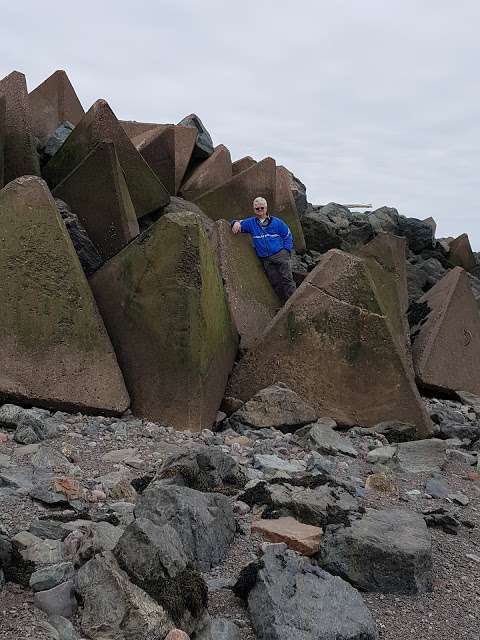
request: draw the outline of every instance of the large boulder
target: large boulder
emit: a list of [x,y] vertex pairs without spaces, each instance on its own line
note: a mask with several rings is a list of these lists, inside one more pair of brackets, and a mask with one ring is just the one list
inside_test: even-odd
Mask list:
[[161,182],[140,154],[135,148],[109,106],[105,100],[97,100],[78,124],[59,151],[53,156],[43,169],[43,175],[51,188],[55,187],[71,173],[100,142],[113,142],[128,188],[138,218],[155,211],[167,204],[169,200],[168,193]]
[[346,207],[333,202],[323,206],[315,206],[308,210],[301,220],[304,231],[307,248],[317,251],[324,252],[332,248],[340,248],[349,251],[358,246],[366,243],[373,238],[374,231],[368,215],[363,213],[353,213]]
[[382,420],[395,419],[415,424],[419,433],[430,433],[431,425],[416,388],[411,370],[407,365],[396,338],[382,308],[375,286],[363,260],[333,249],[319,263],[280,311],[259,340],[234,369],[228,388],[228,395],[246,400],[259,390],[281,380],[312,405],[319,415],[328,416],[342,424],[372,426]]
[[113,637],[117,640],[139,640],[146,637],[164,638],[175,626],[167,611],[139,587],[130,582],[128,574],[121,569],[111,553],[107,552],[93,558],[81,567],[76,577],[76,589],[82,600],[81,628],[84,634],[93,640],[102,640]]
[[58,184],[52,192],[54,196],[68,202],[104,260],[110,259],[139,234],[139,226],[135,211],[115,149],[114,142],[104,142],[98,144],[67,177]]
[[397,509],[383,510],[368,509],[366,515],[360,519],[353,521],[349,527],[328,527],[322,540],[319,555],[321,566],[333,575],[338,575],[363,591],[376,591],[387,593],[415,594],[432,591],[432,557],[431,538],[422,514]]
[[211,136],[202,121],[196,114],[192,113],[181,120],[178,124],[183,127],[189,127],[196,130],[196,134],[195,146],[193,152],[193,157],[197,159],[203,159],[207,158],[213,154],[214,148]]
[[231,503],[226,496],[216,493],[203,493],[183,486],[165,486],[160,482],[152,482],[140,496],[135,509],[136,519],[144,518],[159,526],[168,525],[175,530],[183,545],[183,549],[187,559],[202,571],[208,571],[224,559],[235,534],[235,521]]
[[227,379],[235,358],[237,347],[237,336],[233,327],[216,261],[198,215],[185,213],[165,215],[95,273],[90,282],[96,299],[111,337],[132,398],[132,409],[135,414],[150,419],[167,421],[178,429],[197,430],[212,426],[223,396]]
[[96,271],[102,265],[103,261],[97,249],[91,240],[76,214],[70,210],[69,205],[59,198],[55,198],[55,203],[63,220],[83,269],[87,277]]
[[240,337],[240,346],[247,349],[261,334],[275,315],[281,304],[270,283],[261,264],[256,255],[250,238],[243,234],[239,235],[233,234],[229,223],[221,219],[217,223],[218,250],[219,262],[231,315]]
[[412,347],[413,359],[417,380],[422,386],[432,389],[450,392],[463,390],[480,395],[480,318],[475,300],[470,287],[467,273],[461,267],[455,267],[444,276],[437,284],[418,300],[418,313],[412,327]]
[[359,593],[341,578],[333,576],[311,563],[305,558],[287,549],[285,544],[273,544],[268,546],[259,563],[247,566],[240,575],[239,581],[235,587],[236,593],[246,599],[251,620],[259,640],[306,640],[312,638],[319,640],[376,640],[377,634],[373,619]]
[[[32,121],[25,76],[18,71],[14,71],[0,81],[0,101],[4,102],[4,121],[3,128],[4,144],[4,180],[5,184],[21,176],[28,175],[40,175],[39,159],[36,150],[36,144],[32,129]],[[2,129],[0,125],[0,138],[2,134]]]
[[423,250],[432,248],[434,244],[434,232],[431,226],[427,223],[418,219],[400,216],[398,226],[398,235],[404,236],[406,238],[409,248],[416,254],[421,253]]
[[27,176],[13,181],[0,192],[0,226],[4,232],[0,241],[0,299],[2,310],[0,395],[2,400],[73,411],[119,414],[128,409],[129,399],[113,349],[68,233],[45,183],[37,177]]
[[193,200],[204,193],[221,185],[232,177],[232,164],[229,150],[223,145],[218,145],[211,156],[196,166],[183,183],[180,188],[180,192],[183,197],[189,200]]
[[307,424],[315,422],[318,417],[316,411],[295,392],[286,385],[281,383],[277,383],[259,391],[239,409],[231,415],[232,422],[240,423],[254,429],[275,428],[284,431],[293,431]]
[[70,81],[65,71],[57,70],[33,90],[29,93],[28,98],[32,116],[32,130],[34,134],[41,142],[45,142],[65,120],[69,122],[74,126],[78,124],[84,115],[84,110]]

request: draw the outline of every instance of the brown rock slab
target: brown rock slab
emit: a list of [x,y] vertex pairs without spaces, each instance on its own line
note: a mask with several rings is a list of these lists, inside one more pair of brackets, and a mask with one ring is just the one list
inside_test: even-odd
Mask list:
[[320,415],[329,416],[341,424],[372,426],[383,420],[396,419],[414,424],[419,434],[429,434],[431,426],[416,388],[412,373],[406,365],[387,319],[383,314],[373,281],[363,261],[356,257],[337,250],[330,250],[276,316],[255,345],[242,359],[233,371],[227,394],[245,400],[263,388],[281,380],[313,406]]
[[281,517],[277,519],[260,520],[252,522],[252,532],[260,533],[270,541],[275,543],[282,542],[286,544],[291,549],[301,554],[309,556],[313,555],[319,551],[321,538],[323,531],[320,527],[304,524],[291,517]]
[[176,191],[178,192],[185,176],[194,151],[196,139],[196,130],[191,127],[175,125],[175,177]]
[[236,175],[241,172],[255,165],[256,161],[250,156],[246,156],[236,161],[232,165],[232,175]]
[[119,122],[129,138],[132,140],[139,135],[156,128],[165,126],[158,123],[146,123],[135,121],[129,121],[119,120]]
[[472,272],[477,265],[472,251],[468,235],[464,233],[452,240],[449,244],[450,251],[448,257],[449,260],[452,265],[461,267],[467,271]]
[[9,183],[0,193],[0,227],[3,231],[0,241],[0,304],[2,308],[0,338],[0,397],[3,402],[24,403],[75,412],[120,414],[129,407],[129,399],[113,349],[68,233],[45,183],[39,178],[26,176]]
[[57,70],[30,93],[28,97],[32,116],[32,131],[42,142],[55,132],[59,125],[67,120],[75,126],[80,122],[85,112],[67,75],[64,70]]
[[40,175],[39,159],[36,150],[36,144],[32,132],[32,123],[25,76],[18,71],[14,71],[0,81],[0,98],[5,100],[4,139],[4,180],[5,184],[18,177],[25,175]]
[[230,152],[224,145],[218,145],[211,156],[199,164],[181,186],[180,193],[186,200],[193,200],[204,193],[221,185],[231,179],[232,175],[232,166]]
[[253,248],[250,237],[246,235],[233,235],[229,222],[223,221],[217,221],[220,267],[231,315],[240,336],[242,348],[248,348],[261,335],[280,307],[281,303],[275,293]]
[[132,399],[132,410],[136,415],[150,419],[166,421],[178,429],[198,430],[213,425],[223,396],[226,383],[237,350],[237,336],[232,323],[215,257],[199,216],[187,212],[179,214],[167,214],[96,272],[91,280],[93,290],[118,356]]
[[193,200],[208,216],[215,220],[222,219],[242,219],[253,215],[252,206],[254,198],[260,196],[265,197],[271,212],[275,204],[276,172],[275,161],[271,158],[266,158],[251,167],[234,176],[222,185],[205,193]]
[[117,253],[140,233],[138,221],[113,142],[104,142],[98,144],[70,174],[55,187],[53,195],[67,202],[85,228],[90,238],[104,259],[108,259]]
[[306,249],[304,236],[293,194],[290,187],[290,172],[283,166],[276,167],[276,188],[275,205],[271,212],[274,215],[282,219],[289,227],[293,236],[295,250],[300,253],[304,253]]
[[480,394],[480,316],[470,287],[467,273],[458,266],[450,271],[419,300],[417,304],[425,304],[428,313],[417,327],[412,328],[412,351],[415,370],[419,384],[432,389],[448,391],[468,391],[475,394]]
[[71,173],[100,142],[113,142],[130,194],[138,218],[157,210],[169,202],[169,196],[164,186],[140,154],[135,148],[105,100],[98,100],[85,115],[63,145],[47,164],[44,168],[43,174],[51,188],[55,187]]

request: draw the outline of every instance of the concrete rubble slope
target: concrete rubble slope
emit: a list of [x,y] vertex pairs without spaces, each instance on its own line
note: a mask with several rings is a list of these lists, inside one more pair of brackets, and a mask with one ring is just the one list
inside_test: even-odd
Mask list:
[[57,70],[32,91],[28,95],[32,118],[32,130],[34,134],[41,142],[45,141],[54,133],[58,126],[67,121],[76,126],[83,117],[85,112],[67,75],[64,70]]
[[467,391],[480,395],[480,316],[468,280],[468,275],[461,267],[456,267],[450,271],[418,301],[420,313],[419,322],[412,329],[412,345],[414,367],[419,384],[433,389],[447,391]]
[[0,193],[0,225],[2,229],[0,259],[0,303],[2,310],[0,341],[0,398],[4,401],[25,402],[39,406],[77,411],[120,414],[129,407],[129,399],[113,349],[69,236],[46,184],[39,178],[28,176],[10,182]]
[[4,135],[4,180],[5,184],[23,175],[40,175],[39,160],[36,151],[36,145],[32,129],[32,122],[25,75],[17,71],[14,71],[0,81],[0,99],[4,98],[5,104]]
[[53,195],[67,202],[80,221],[103,258],[108,259],[114,255],[139,234],[138,221],[113,142],[104,142],[98,144],[72,172],[54,188]]
[[43,170],[43,176],[52,189],[56,186],[77,167],[99,142],[112,141],[115,147],[136,212],[138,218],[155,211],[169,202],[168,192],[153,171],[135,148],[109,106],[105,100],[97,100],[78,124],[60,149],[47,164]]
[[212,425],[224,394],[225,385],[237,351],[237,335],[232,323],[215,257],[197,214],[167,214],[102,267],[91,279],[92,288],[116,350],[132,399],[132,409],[136,415],[151,419],[165,420],[177,428],[198,430]]
[[236,366],[229,383],[228,394],[246,401],[259,390],[280,380],[289,386],[317,409],[320,415],[330,416],[342,424],[372,426],[384,419],[396,419],[415,424],[419,434],[429,434],[431,423],[422,405],[411,371],[406,365],[389,323],[384,315],[372,280],[362,260],[338,250],[332,250],[327,253],[269,325],[260,339]]

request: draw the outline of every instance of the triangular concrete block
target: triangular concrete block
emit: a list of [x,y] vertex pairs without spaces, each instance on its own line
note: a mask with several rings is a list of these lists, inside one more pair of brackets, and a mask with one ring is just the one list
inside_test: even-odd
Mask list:
[[2,310],[0,322],[0,397],[3,402],[14,402],[69,411],[120,414],[128,408],[129,400],[113,349],[72,243],[52,197],[45,183],[39,178],[28,176],[10,182],[0,193],[0,226],[2,230],[0,241],[0,305]]
[[218,145],[211,156],[199,164],[191,173],[182,185],[180,189],[180,195],[187,200],[192,201],[204,193],[221,185],[232,178],[232,166],[230,152],[224,145]]
[[461,267],[471,273],[477,265],[475,257],[472,251],[468,235],[465,233],[452,240],[449,244],[449,252],[448,257],[449,261],[452,265]]
[[105,100],[98,100],[85,115],[56,154],[52,158],[44,168],[43,174],[52,189],[56,186],[73,171],[100,142],[113,142],[119,159],[136,213],[138,218],[158,210],[169,202],[169,196],[164,186],[134,146]]
[[4,170],[4,180],[5,184],[18,177],[25,175],[40,175],[39,159],[36,150],[36,145],[32,131],[32,123],[25,76],[17,71],[14,71],[0,81],[0,98],[5,99],[5,115]]
[[480,315],[469,282],[467,273],[461,267],[456,267],[450,271],[417,302],[416,326],[412,328],[412,346],[414,365],[418,383],[425,387],[448,392],[462,390],[480,395]]
[[231,314],[241,339],[241,347],[246,348],[251,346],[262,334],[269,323],[274,317],[281,305],[267,278],[262,266],[255,253],[250,238],[244,235],[233,235],[228,221],[217,221],[220,267]]
[[200,219],[191,213],[165,215],[94,274],[90,281],[98,304],[116,350],[132,399],[132,410],[137,416],[169,423],[179,429],[199,430],[213,425],[237,349],[237,335],[232,322],[215,256]]
[[236,175],[241,172],[255,165],[256,161],[250,156],[246,156],[236,161],[232,165],[232,175]]
[[93,149],[85,158],[53,191],[53,195],[67,202],[85,228],[90,238],[103,258],[108,259],[117,253],[139,234],[139,225],[126,183],[117,156],[113,142],[103,142]]
[[32,129],[34,134],[43,142],[56,131],[59,125],[66,121],[70,122],[75,126],[80,122],[85,112],[71,83],[65,71],[57,70],[28,95],[32,117]]
[[282,166],[276,167],[276,188],[275,205],[270,213],[282,219],[289,227],[294,238],[294,245],[297,252],[303,253],[306,249],[304,236],[293,194],[290,188],[290,179],[288,170]]
[[319,415],[332,417],[341,424],[372,426],[382,421],[393,419],[415,424],[419,434],[424,435],[430,432],[431,425],[416,388],[412,372],[405,363],[386,317],[381,314],[374,284],[363,261],[359,258],[335,250],[328,252],[280,311],[259,340],[234,369],[227,391],[228,395],[247,400],[261,389],[280,381],[288,385],[317,410]]

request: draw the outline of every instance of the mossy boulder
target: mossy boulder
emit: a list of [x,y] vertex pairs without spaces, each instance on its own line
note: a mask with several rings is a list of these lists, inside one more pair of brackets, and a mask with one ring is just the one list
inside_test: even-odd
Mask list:
[[132,398],[132,409],[137,415],[154,420],[165,420],[179,429],[199,430],[213,424],[237,350],[237,334],[233,326],[216,260],[199,216],[192,213],[171,213],[164,216],[100,269],[91,279],[93,291],[113,342]]
[[0,300],[2,311],[0,325],[0,400],[66,410],[118,414],[129,408],[129,400],[113,349],[69,235],[45,183],[39,178],[28,176],[10,182],[0,193],[0,227],[2,231],[0,239]]

